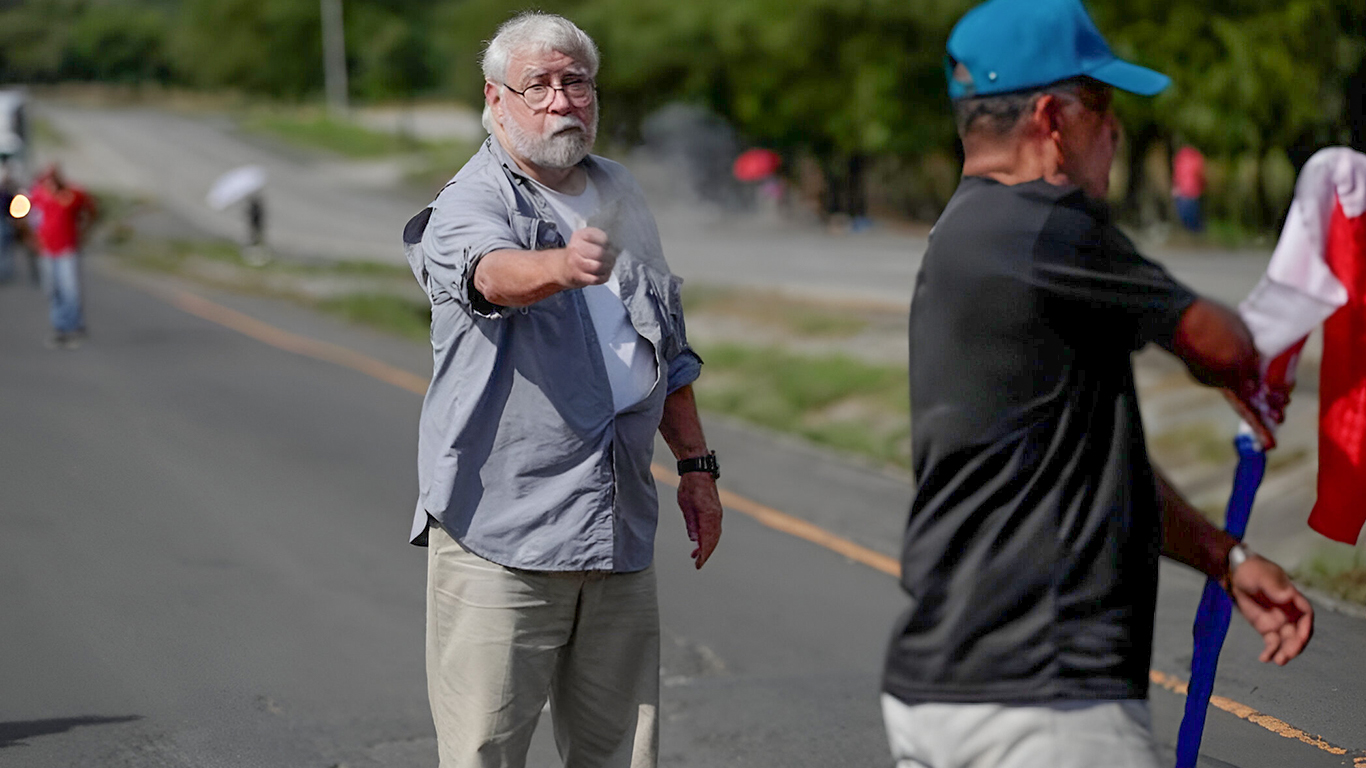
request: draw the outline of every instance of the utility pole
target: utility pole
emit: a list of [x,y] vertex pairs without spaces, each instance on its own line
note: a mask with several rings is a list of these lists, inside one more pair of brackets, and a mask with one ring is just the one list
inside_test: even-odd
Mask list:
[[325,89],[329,109],[335,114],[345,114],[348,109],[348,94],[342,0],[321,0],[321,11],[324,63]]

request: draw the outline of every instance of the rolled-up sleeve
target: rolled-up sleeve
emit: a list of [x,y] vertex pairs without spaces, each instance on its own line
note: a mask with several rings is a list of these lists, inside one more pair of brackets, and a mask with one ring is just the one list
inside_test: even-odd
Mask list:
[[699,356],[690,348],[684,348],[682,352],[670,361],[667,379],[667,391],[671,394],[678,389],[695,381],[700,375],[702,362]]
[[433,212],[422,240],[423,257],[428,275],[428,289],[433,302],[452,300],[481,316],[493,318],[505,316],[510,310],[486,300],[473,285],[474,272],[480,260],[490,252],[507,249],[521,250],[510,223],[507,208],[497,189],[474,179],[455,181],[442,191],[432,205]]

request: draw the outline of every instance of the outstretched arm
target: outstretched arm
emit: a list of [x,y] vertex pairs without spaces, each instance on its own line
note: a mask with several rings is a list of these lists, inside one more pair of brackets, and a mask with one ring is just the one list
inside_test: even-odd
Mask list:
[[[683,514],[689,537],[697,546],[692,555],[698,570],[703,566],[717,545],[721,536],[722,508],[715,480],[708,472],[688,472],[679,477],[678,502]],[[659,429],[675,458],[679,460],[703,456],[708,453],[691,385],[685,385],[670,393],[665,400],[663,416]]]
[[501,250],[489,252],[478,262],[473,279],[474,287],[489,301],[502,307],[521,307],[531,305],[560,291],[606,283],[610,277],[617,257],[608,246],[607,236],[601,229],[586,227],[574,232],[564,248],[529,251]]
[[[1223,389],[1230,402],[1245,422],[1252,427],[1264,450],[1275,446],[1273,426],[1253,403],[1261,384],[1259,357],[1250,332],[1237,313],[1217,302],[1198,297],[1182,316],[1171,341],[1170,350],[1184,361],[1194,377],[1203,384]],[[1269,416],[1271,422],[1280,423],[1286,398],[1270,404],[1279,411]]]
[[1307,599],[1292,584],[1283,569],[1271,561],[1254,554],[1229,573],[1229,552],[1237,542],[1230,534],[1215,527],[1187,502],[1161,473],[1157,473],[1159,500],[1163,515],[1163,554],[1191,566],[1222,583],[1245,618],[1263,637],[1265,646],[1259,660],[1283,665],[1300,654],[1311,638],[1313,630],[1313,610]]

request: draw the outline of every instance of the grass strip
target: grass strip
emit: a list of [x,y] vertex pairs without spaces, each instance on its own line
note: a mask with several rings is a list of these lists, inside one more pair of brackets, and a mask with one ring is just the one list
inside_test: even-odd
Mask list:
[[1296,582],[1317,589],[1344,600],[1360,604],[1366,604],[1366,566],[1361,563],[1361,549],[1335,545],[1325,549],[1309,559],[1297,569],[1293,575]]
[[347,120],[336,119],[322,112],[302,112],[297,114],[281,113],[254,114],[242,120],[240,124],[244,130],[268,134],[294,145],[325,150],[347,157],[359,159],[374,158],[414,151],[423,145],[409,136],[374,131]]
[[798,337],[817,339],[837,339],[853,337],[869,327],[868,319],[858,312],[811,305],[809,301],[784,295],[776,291],[768,292],[717,286],[687,284],[682,293],[685,312],[689,314],[704,313],[728,316],[748,322],[786,331]]
[[324,300],[315,305],[321,310],[340,317],[350,322],[418,341],[428,341],[431,318],[430,306],[396,295],[373,293],[355,293]]
[[883,463],[909,469],[910,454],[907,371],[899,367],[874,365],[840,355],[816,356],[799,354],[778,348],[724,343],[704,346],[698,350],[705,362],[702,375],[694,386],[700,407],[770,429],[800,436],[824,446],[859,454]]

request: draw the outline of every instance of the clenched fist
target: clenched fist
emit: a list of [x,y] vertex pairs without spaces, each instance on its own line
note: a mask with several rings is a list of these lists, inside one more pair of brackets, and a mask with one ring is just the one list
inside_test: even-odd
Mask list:
[[608,237],[603,230],[593,227],[584,227],[574,232],[563,250],[564,285],[569,288],[578,288],[606,283],[610,277],[616,260],[616,251],[609,246]]

